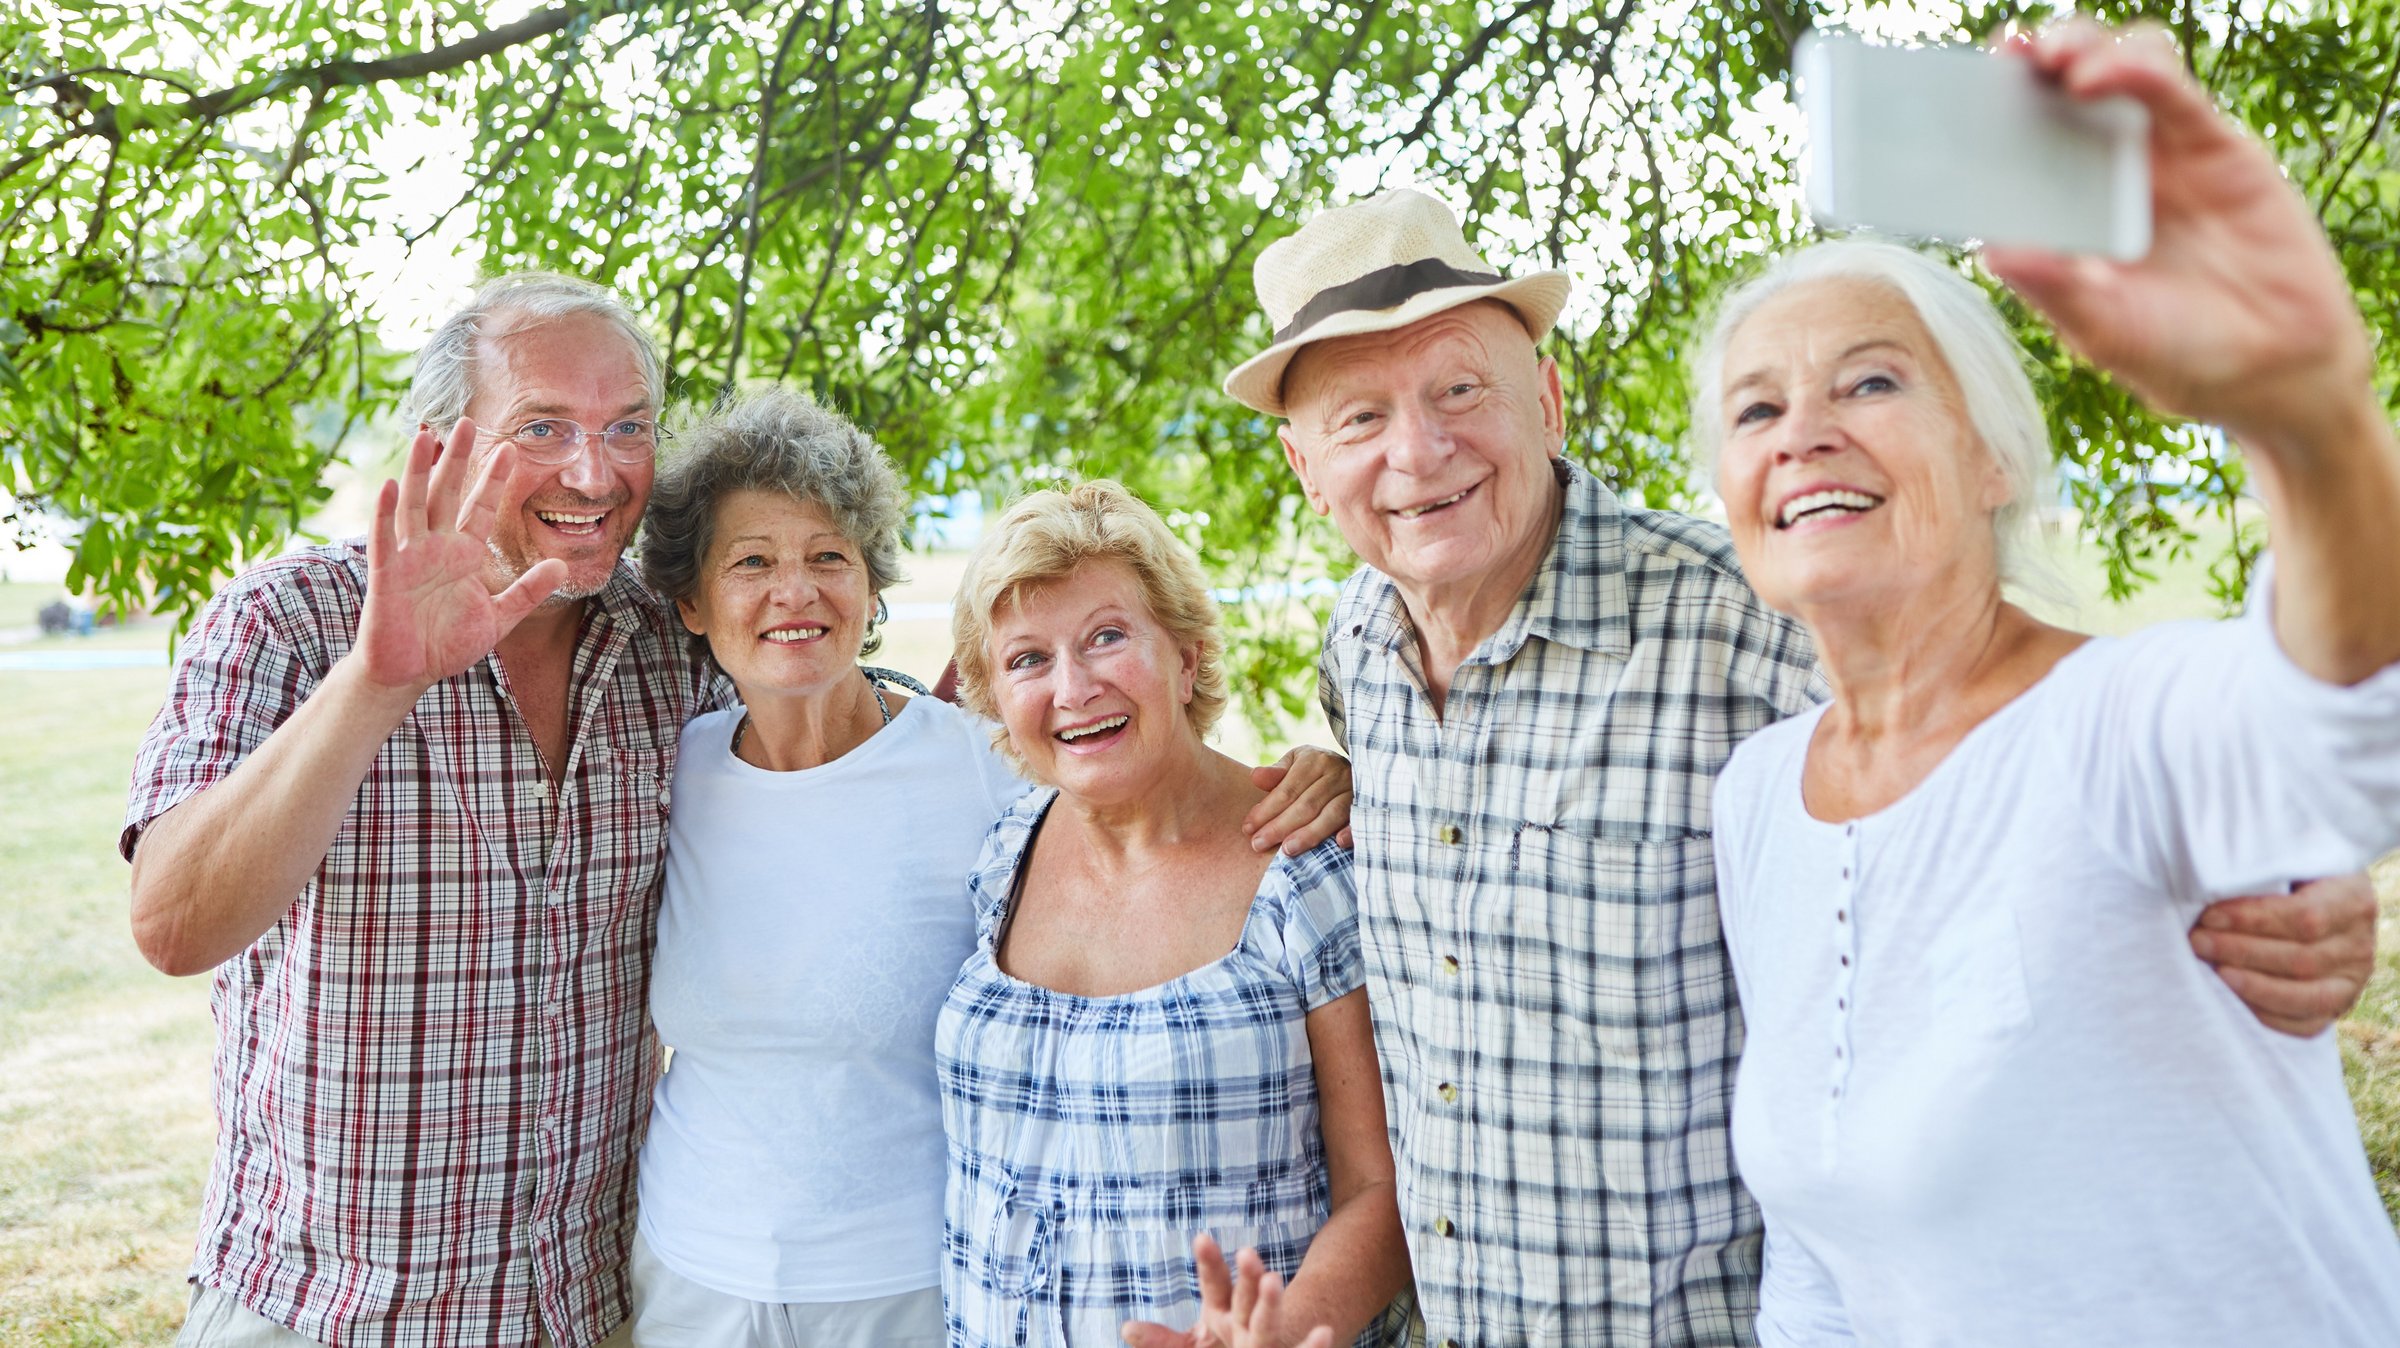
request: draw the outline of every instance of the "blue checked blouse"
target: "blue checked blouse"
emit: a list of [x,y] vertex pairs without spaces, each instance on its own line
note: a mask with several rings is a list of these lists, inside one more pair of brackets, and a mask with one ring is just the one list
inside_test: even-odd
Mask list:
[[[1205,1230],[1229,1251],[1255,1244],[1269,1268],[1291,1277],[1329,1210],[1329,1188],[1305,1014],[1362,986],[1349,853],[1331,843],[1269,866],[1236,947],[1221,959],[1153,988],[1101,998],[1059,993],[1007,976],[994,960],[1021,860],[1056,791],[1029,791],[996,822],[969,883],[978,917],[978,946],[959,972],[939,1021],[936,1048],[951,1163],[946,1202],[944,1292],[952,1346],[1114,1344],[1127,1319],[1191,1326],[1200,1311],[1189,1241]],[[1358,1344],[1400,1343],[1397,1329],[1376,1325]]]

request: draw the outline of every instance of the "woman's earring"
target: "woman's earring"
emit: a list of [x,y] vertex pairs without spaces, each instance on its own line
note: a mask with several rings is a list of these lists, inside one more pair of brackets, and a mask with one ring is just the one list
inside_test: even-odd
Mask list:
[[871,656],[879,651],[881,643],[881,629],[890,617],[889,605],[879,593],[876,600],[876,606],[863,635],[860,652],[861,656]]

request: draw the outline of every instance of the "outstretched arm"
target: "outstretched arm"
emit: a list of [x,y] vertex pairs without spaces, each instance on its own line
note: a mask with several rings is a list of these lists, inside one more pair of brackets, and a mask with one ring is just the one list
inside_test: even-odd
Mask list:
[[200,973],[240,952],[284,914],[321,863],[376,755],[425,690],[483,657],[563,580],[564,563],[545,559],[499,595],[489,592],[487,541],[514,450],[501,441],[469,485],[474,427],[462,420],[446,454],[430,432],[418,432],[401,482],[385,482],[370,539],[368,590],[357,641],[305,701],[230,774],[148,823],[133,854],[132,921],[136,942],[151,964],[172,975]]
[[2086,20],[2069,20],[2015,49],[2074,98],[2128,95],[2149,110],[2154,226],[2152,251],[2135,264],[1994,247],[1983,254],[1990,270],[2044,313],[2072,346],[2131,386],[2158,411],[2220,424],[2244,447],[2269,513],[2277,558],[2273,614],[2278,642],[2298,666],[2320,681],[2348,686],[2400,660],[2400,445],[2372,386],[2373,358],[2365,325],[2319,223],[2263,145],[2217,111],[2161,30],[2147,26],[2118,34]]

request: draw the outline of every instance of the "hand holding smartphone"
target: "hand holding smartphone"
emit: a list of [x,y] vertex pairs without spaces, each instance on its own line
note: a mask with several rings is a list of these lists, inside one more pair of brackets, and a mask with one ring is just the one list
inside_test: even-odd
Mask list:
[[1967,46],[1878,46],[1854,35],[1811,30],[1795,48],[1795,71],[1808,128],[1807,202],[1818,222],[1942,240],[2028,246],[2138,261],[2152,241],[2148,116],[2142,105],[2122,96],[2080,102],[2046,85],[2028,63]]

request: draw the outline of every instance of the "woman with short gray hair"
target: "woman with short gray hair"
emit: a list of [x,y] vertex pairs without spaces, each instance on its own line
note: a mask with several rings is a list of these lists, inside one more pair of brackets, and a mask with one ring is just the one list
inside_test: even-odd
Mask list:
[[[907,507],[898,472],[869,436],[836,414],[788,391],[756,392],[690,426],[656,478],[644,524],[641,570],[736,689],[740,705],[693,720],[679,742],[650,996],[652,1018],[674,1057],[658,1088],[639,1168],[640,1215],[632,1260],[634,1337],[641,1345],[939,1345],[945,1337],[941,1274],[945,1148],[933,1053],[935,1020],[953,976],[974,945],[975,917],[965,887],[983,836],[1023,787],[981,723],[896,674],[858,665],[876,647],[885,591],[897,581]],[[1284,802],[1347,796],[1338,760],[1320,754],[1289,776]],[[1315,844],[1346,823],[1346,807],[1295,831],[1279,824],[1259,836]]]
[[675,1058],[658,1088],[639,1167],[640,1217],[633,1257],[634,1335],[640,1344],[940,1344],[945,1331],[938,1287],[944,1150],[931,1058],[933,1015],[974,930],[961,886],[983,832],[1021,786],[971,719],[895,674],[858,665],[875,648],[884,591],[897,581],[906,503],[897,471],[868,436],[836,414],[792,393],[770,389],[698,420],[659,472],[644,521],[641,570],[736,689],[740,705],[695,719],[683,733],[673,782],[669,848],[650,992],[651,1015]]

